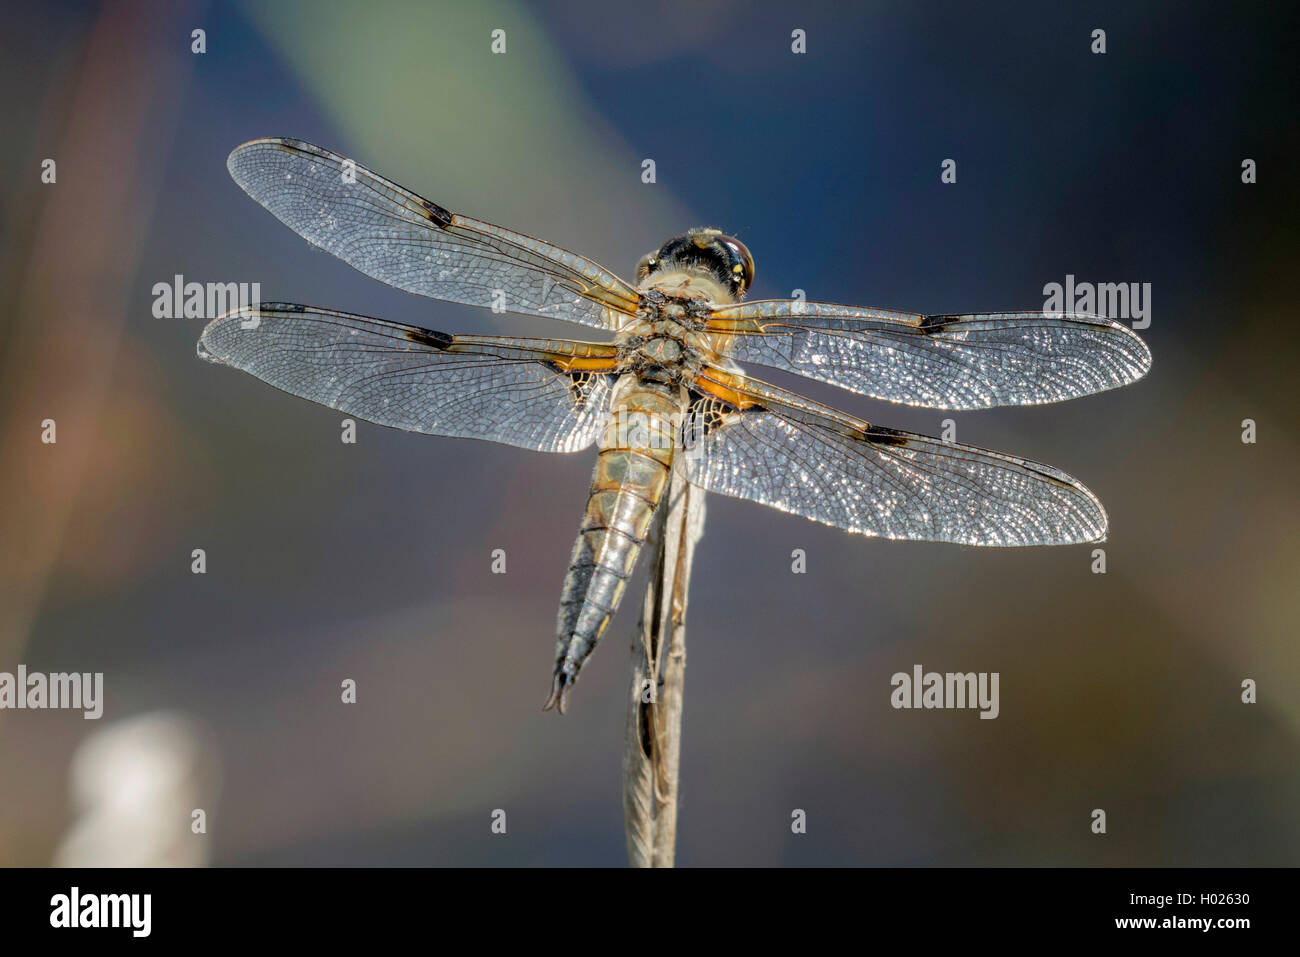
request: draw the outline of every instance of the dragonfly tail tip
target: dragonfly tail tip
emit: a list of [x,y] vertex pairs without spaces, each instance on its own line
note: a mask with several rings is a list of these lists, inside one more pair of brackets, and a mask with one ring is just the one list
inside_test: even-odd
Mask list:
[[549,711],[555,708],[561,716],[567,712],[567,701],[570,685],[566,682],[565,677],[562,673],[557,673],[554,677],[551,691],[543,707],[543,711]]
[[542,708],[543,711],[550,711],[552,707],[562,715],[568,710],[568,693],[569,685],[562,674],[555,674],[555,680],[551,680],[551,692]]

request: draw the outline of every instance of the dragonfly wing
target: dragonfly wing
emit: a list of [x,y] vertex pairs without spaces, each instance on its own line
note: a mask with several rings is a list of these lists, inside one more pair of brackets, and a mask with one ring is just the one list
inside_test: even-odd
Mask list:
[[876,309],[772,299],[717,308],[707,326],[717,348],[741,363],[752,362],[813,378],[862,394],[899,403],[956,410],[1049,403],[1119,387],[1142,377],[1150,369],[1151,355],[1146,345],[1131,329],[1108,318],[1081,314],[1015,313],[927,316]]
[[200,357],[239,368],[287,392],[377,424],[414,432],[487,440],[539,451],[572,452],[592,445],[608,417],[616,351],[611,345],[563,340],[451,335],[369,317],[292,304],[270,303],[234,310],[208,323],[198,345]]
[[369,170],[327,150],[299,140],[272,138],[251,141],[233,150],[226,163],[234,180],[254,199],[315,246],[327,250],[364,273],[403,290],[445,300],[615,329],[638,308],[640,293],[593,261],[531,237],[452,213]]
[[1104,540],[1108,520],[1098,499],[1076,480],[1055,468],[998,453],[877,426],[746,376],[708,368],[696,376],[690,417],[677,462],[687,480],[708,490],[750,500],[846,530],[872,536],[990,546],[1065,544]]

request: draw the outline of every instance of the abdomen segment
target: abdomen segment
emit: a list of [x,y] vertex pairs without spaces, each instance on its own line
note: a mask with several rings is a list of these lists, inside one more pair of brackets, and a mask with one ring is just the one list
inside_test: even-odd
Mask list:
[[619,605],[647,536],[654,513],[669,481],[676,434],[677,404],[658,392],[630,391],[620,398],[598,457],[588,501],[565,581],[557,621],[556,659],[552,690],[544,709],[558,706],[560,713],[565,712],[568,692]]

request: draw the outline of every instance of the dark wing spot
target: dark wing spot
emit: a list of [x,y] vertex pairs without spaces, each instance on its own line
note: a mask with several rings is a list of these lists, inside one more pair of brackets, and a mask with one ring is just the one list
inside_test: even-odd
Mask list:
[[935,334],[944,331],[958,317],[950,315],[932,315],[923,317],[918,327],[918,331],[925,334]]
[[303,305],[299,304],[277,302],[261,303],[260,310],[265,313],[272,312],[305,313],[307,307]]
[[568,380],[568,388],[571,400],[575,408],[581,410],[588,406],[600,380],[605,374],[586,370],[574,372],[565,371],[558,363],[546,361],[541,363],[557,376]]
[[680,428],[679,442],[682,447],[689,448],[713,434],[739,411],[735,406],[717,398],[692,391],[687,414]]
[[1034,463],[1026,462],[1024,466],[1035,472],[1059,487],[1075,489],[1075,483],[1069,480],[1069,477],[1052,467]]
[[595,376],[589,372],[580,372],[576,373],[569,373],[567,376],[570,382],[570,390],[573,403],[578,408],[585,407],[590,399],[595,382]]
[[864,439],[879,445],[899,446],[906,445],[910,437],[907,433],[881,426],[871,426],[861,432]]
[[436,331],[415,328],[411,328],[405,331],[406,339],[440,350],[445,350],[453,344],[454,336]]
[[452,225],[453,218],[453,214],[437,204],[427,200],[423,200],[422,203],[428,214],[428,218],[441,228],[446,229]]

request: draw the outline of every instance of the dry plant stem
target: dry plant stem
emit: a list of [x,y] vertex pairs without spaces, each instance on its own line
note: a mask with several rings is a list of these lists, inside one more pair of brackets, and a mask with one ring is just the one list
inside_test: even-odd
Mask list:
[[632,668],[624,760],[624,809],[629,863],[634,867],[672,867],[674,862],[685,655],[685,620],[693,552],[703,529],[705,493],[674,473],[666,507],[656,518],[651,538],[655,545],[642,616],[632,643]]

